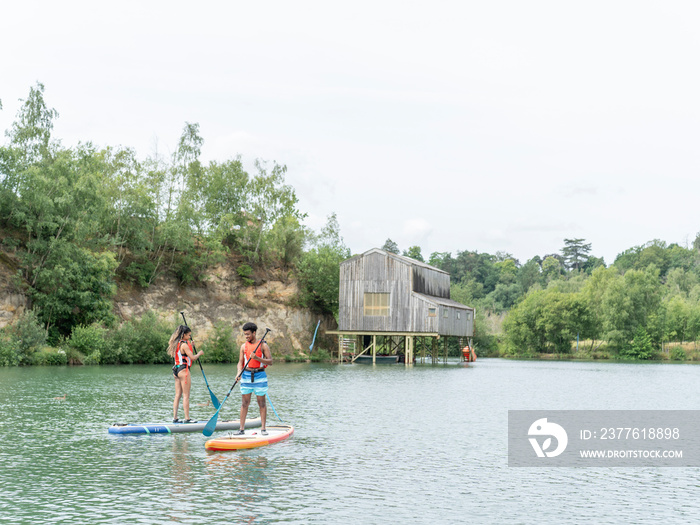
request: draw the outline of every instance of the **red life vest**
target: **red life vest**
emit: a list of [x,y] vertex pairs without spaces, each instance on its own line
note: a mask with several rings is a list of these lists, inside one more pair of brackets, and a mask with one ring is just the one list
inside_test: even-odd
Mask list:
[[[255,358],[251,359],[251,356],[257,347],[259,342],[251,343],[246,341],[245,346],[245,353],[246,363],[248,363],[247,367],[252,369],[259,368],[266,368],[268,365],[263,365]],[[264,353],[262,349],[262,345],[260,345],[260,354],[256,353],[256,357],[264,357]]]
[[184,343],[188,345],[191,353],[193,353],[193,346],[191,341],[181,340],[178,345],[178,350],[175,356],[175,366],[186,365],[189,369],[192,364],[191,358],[185,353],[180,350],[182,344]]

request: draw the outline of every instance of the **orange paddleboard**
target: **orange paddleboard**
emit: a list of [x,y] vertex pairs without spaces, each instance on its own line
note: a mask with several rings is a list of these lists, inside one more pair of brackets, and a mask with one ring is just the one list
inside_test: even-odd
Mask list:
[[267,427],[268,436],[261,435],[261,429],[246,429],[244,435],[231,435],[221,438],[209,439],[205,444],[206,451],[226,451],[255,448],[282,441],[290,437],[294,433],[294,428],[290,425],[275,425]]

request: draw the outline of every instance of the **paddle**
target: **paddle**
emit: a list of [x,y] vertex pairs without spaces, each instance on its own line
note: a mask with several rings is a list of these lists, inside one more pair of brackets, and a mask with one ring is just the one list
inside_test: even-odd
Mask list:
[[[203,376],[213,404],[215,408],[219,408],[220,404],[217,398],[211,389],[209,385],[206,377],[204,373],[203,368],[199,359],[197,359],[197,363],[198,363]],[[186,327],[188,326],[185,318],[184,311],[180,311],[181,314]],[[194,341],[191,339],[195,353],[197,350]]]
[[314,334],[312,342],[309,348],[310,352],[311,354],[313,350],[313,348],[320,323],[321,322],[319,318]]
[[[239,377],[237,375],[236,379],[215,413],[210,419],[205,426],[202,433],[208,437],[212,435],[216,427],[219,412],[226,400],[227,400],[238,381]],[[244,371],[248,366],[249,362],[255,357],[257,351],[261,346],[266,336],[271,330],[268,327],[265,333],[258,344],[254,351],[251,353],[250,357],[246,362],[244,366]]]
[[283,421],[279,416],[269,396],[269,394],[267,394],[267,399],[275,414],[282,423]]

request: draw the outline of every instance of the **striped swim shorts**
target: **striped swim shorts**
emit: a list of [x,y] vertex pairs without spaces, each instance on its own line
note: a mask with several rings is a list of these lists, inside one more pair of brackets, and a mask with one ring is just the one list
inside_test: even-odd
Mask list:
[[266,373],[263,371],[254,373],[254,382],[251,381],[251,372],[244,370],[241,376],[240,389],[242,395],[250,394],[254,392],[256,396],[265,396],[268,390],[268,382]]

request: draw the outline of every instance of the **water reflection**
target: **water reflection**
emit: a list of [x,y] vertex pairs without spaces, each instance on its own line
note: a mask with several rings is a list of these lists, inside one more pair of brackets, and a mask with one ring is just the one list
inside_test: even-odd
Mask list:
[[267,456],[256,451],[230,451],[226,452],[208,452],[205,462],[207,474],[212,481],[227,489],[225,501],[236,504],[239,508],[238,515],[239,522],[253,522],[261,517],[261,508],[265,507],[264,503],[273,487],[268,471],[269,463]]

